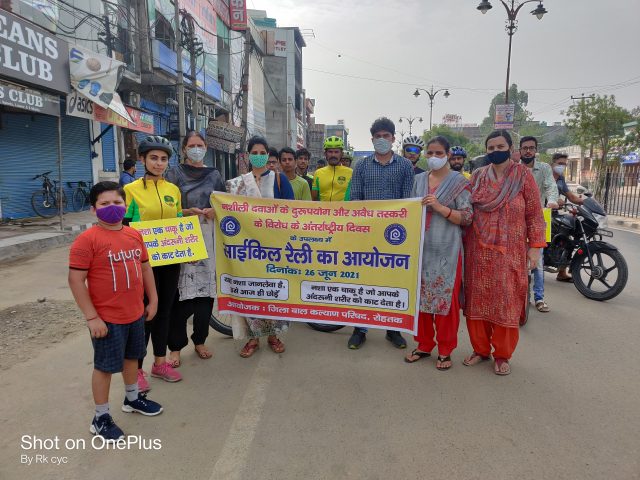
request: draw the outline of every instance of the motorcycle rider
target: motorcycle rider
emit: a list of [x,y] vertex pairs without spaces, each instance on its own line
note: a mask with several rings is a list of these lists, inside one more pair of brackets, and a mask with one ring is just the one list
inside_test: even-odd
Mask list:
[[[569,190],[563,175],[566,169],[568,161],[568,154],[560,152],[554,154],[552,158],[552,165],[553,175],[557,185],[559,195],[564,195],[571,202],[578,205],[582,204],[583,202],[582,198],[577,194]],[[558,268],[556,280],[562,282],[573,283],[573,277],[567,273],[567,266],[563,266]],[[564,205],[564,200],[560,197],[558,201],[560,206]]]
[[450,167],[452,170],[460,172],[466,178],[470,180],[471,174],[463,169],[464,167],[465,159],[467,158],[467,154],[464,148],[460,146],[455,146],[451,148],[451,156],[449,160]]
[[[532,136],[523,136],[520,140],[520,145],[519,149],[520,157],[520,163],[529,168],[537,184],[540,194],[541,205],[545,205],[545,200],[548,207],[558,209],[558,192],[550,165],[536,160],[536,155],[538,144],[537,139]],[[542,249],[539,261],[536,267],[533,271],[534,277],[534,300],[536,309],[540,312],[544,313],[549,312],[550,309],[544,299],[544,276],[543,253]]]
[[312,200],[329,201],[344,201],[349,199],[349,194],[353,170],[340,164],[343,153],[344,143],[341,137],[331,136],[325,139],[324,144],[325,158],[329,165],[316,170],[314,175],[312,191]]
[[403,156],[409,160],[413,163],[414,173],[417,174],[424,172],[425,170],[417,166],[418,161],[420,160],[420,156],[425,147],[425,141],[420,137],[415,135],[411,135],[403,140]]

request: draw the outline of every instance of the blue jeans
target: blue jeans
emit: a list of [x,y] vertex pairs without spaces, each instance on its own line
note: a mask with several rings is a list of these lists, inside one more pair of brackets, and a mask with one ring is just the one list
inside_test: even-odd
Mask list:
[[534,284],[533,288],[534,294],[534,301],[537,302],[544,299],[544,286],[543,253],[543,249],[540,249],[540,258],[537,267],[533,270],[534,278]]

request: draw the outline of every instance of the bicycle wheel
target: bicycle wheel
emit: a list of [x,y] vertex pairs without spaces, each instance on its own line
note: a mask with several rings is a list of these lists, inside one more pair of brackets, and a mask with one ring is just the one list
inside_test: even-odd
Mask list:
[[212,313],[209,320],[210,327],[222,334],[229,336],[233,336],[231,324],[231,315],[218,313],[216,314]]
[[217,303],[217,301],[212,310],[209,322],[210,327],[218,332],[228,336],[233,336],[232,326],[232,315],[228,314],[222,314],[219,312]]
[[317,331],[326,332],[333,332],[342,329],[345,325],[330,324],[314,323],[310,322],[306,324],[313,329]]
[[76,188],[73,193],[72,198],[72,207],[74,211],[80,211],[84,210],[88,201],[87,196],[85,192],[82,188]]
[[43,218],[53,218],[58,212],[57,202],[51,193],[44,189],[33,192],[31,199],[31,204],[34,211],[37,215]]

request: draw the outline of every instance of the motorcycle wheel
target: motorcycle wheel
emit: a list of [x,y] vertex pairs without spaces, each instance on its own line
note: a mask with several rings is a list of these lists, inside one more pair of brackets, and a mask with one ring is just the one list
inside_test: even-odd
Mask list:
[[[617,250],[603,250],[591,254],[591,260],[593,264],[593,268],[589,265],[589,260],[586,254],[581,255],[574,259],[571,270],[575,287],[581,294],[590,299],[598,301],[604,301],[612,299],[621,293],[625,287],[628,279],[628,269],[627,264],[622,254]],[[611,281],[610,274],[615,271],[616,275],[615,281]],[[595,289],[600,286],[605,288]]]
[[329,324],[313,323],[307,323],[309,327],[317,331],[324,332],[333,332],[341,329],[344,328],[344,325]]

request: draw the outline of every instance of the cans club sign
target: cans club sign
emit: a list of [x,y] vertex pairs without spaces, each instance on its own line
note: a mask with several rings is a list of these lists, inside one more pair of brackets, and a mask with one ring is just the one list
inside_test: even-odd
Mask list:
[[70,91],[68,57],[68,44],[54,35],[39,27],[4,10],[0,10],[0,74],[6,77],[20,80],[52,90],[59,92],[66,93]]

